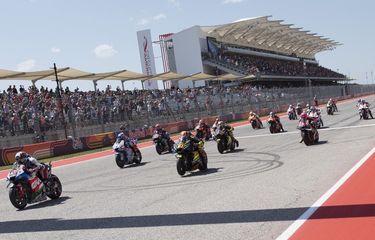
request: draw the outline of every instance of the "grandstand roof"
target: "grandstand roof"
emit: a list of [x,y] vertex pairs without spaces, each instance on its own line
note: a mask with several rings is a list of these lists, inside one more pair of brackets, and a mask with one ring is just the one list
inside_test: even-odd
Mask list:
[[293,27],[293,24],[282,24],[283,20],[270,20],[268,15],[266,16],[253,18],[241,19],[232,23],[213,26],[200,27],[208,36],[213,37],[220,41],[238,45],[272,51],[290,55],[295,54],[300,57],[310,58],[314,58],[315,54],[322,51],[332,50],[337,46],[342,44],[335,41],[299,28]]

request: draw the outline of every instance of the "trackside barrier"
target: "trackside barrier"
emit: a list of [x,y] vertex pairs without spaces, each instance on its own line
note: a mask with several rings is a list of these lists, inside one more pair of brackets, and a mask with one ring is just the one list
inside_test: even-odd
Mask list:
[[[34,156],[39,159],[63,155],[110,146],[114,143],[118,132],[109,132],[105,133],[92,135],[75,139],[71,138],[71,139],[51,141],[47,142],[14,147],[4,148],[0,148],[0,166],[10,165],[14,163],[15,159],[14,157],[16,152],[20,151],[24,151]],[[182,132],[180,131],[192,129],[197,125],[199,119],[196,118],[188,121],[181,121],[161,125],[167,131],[171,133]],[[218,118],[222,121],[229,122],[247,119],[248,115],[248,111],[244,112],[238,113],[233,113],[217,116],[208,116],[202,117],[206,123],[212,125],[216,118]],[[149,127],[130,130],[126,133],[129,137],[141,139],[151,137],[153,133],[153,129]],[[257,109],[248,109],[257,113],[258,115],[263,116],[268,115],[270,111],[277,112],[285,112],[289,105],[276,105],[273,109],[267,108]],[[337,100],[343,100],[361,97],[366,94],[357,94],[334,98]],[[320,104],[325,103],[329,100],[327,99],[320,99]],[[300,102],[304,107],[305,103]]]

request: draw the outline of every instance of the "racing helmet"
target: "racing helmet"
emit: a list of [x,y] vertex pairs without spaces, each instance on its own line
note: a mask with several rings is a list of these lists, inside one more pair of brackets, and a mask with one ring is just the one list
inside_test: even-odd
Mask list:
[[28,156],[28,154],[26,152],[20,151],[16,153],[15,158],[16,162],[19,164],[25,164],[26,160],[26,159]]

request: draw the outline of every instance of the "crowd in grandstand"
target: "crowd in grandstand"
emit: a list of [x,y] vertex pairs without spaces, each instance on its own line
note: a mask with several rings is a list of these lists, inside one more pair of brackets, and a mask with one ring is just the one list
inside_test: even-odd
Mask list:
[[298,61],[292,61],[273,59],[264,57],[224,53],[217,56],[217,60],[230,65],[243,71],[249,74],[255,74],[259,73],[267,75],[292,76],[298,76],[321,77],[325,77],[344,78],[345,76],[339,73],[335,72],[331,70],[315,64],[306,63],[305,66],[302,62]]
[[61,91],[61,104],[54,90],[42,87],[38,89],[35,87],[30,87],[26,89],[22,86],[18,88],[11,86],[0,94],[0,136],[16,135],[47,131],[62,126],[62,111],[66,122],[74,122],[77,126],[82,127],[94,124],[104,124],[119,121],[133,120],[140,116],[147,117],[154,117],[163,115],[185,113],[198,109],[204,111],[210,111],[213,107],[213,103],[212,96],[223,96],[218,106],[221,107],[233,100],[229,96],[236,94],[244,97],[248,96],[257,97],[257,95],[253,93],[256,88],[246,85],[245,86],[200,88],[190,89],[152,90],[145,90],[123,91],[119,88],[113,90],[109,87],[102,91],[80,91],[77,89],[71,92],[68,87]]

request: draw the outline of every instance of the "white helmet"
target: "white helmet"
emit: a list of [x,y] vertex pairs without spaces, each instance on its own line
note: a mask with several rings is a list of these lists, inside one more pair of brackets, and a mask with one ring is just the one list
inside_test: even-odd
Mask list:
[[16,153],[15,158],[16,162],[19,164],[25,164],[25,161],[28,155],[26,152],[20,151]]

